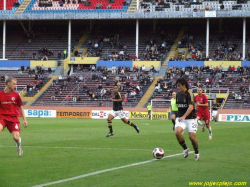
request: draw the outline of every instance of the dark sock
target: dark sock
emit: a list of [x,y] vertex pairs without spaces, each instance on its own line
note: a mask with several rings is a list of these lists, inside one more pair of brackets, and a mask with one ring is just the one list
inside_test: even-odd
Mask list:
[[195,154],[199,154],[198,146],[196,147],[194,147]]
[[128,120],[128,123],[129,125],[134,127],[135,126],[132,122]]
[[184,150],[188,148],[187,147],[185,141],[183,141],[181,142],[178,143],[183,147]]
[[110,133],[113,133],[112,125],[112,121],[108,121],[108,127],[110,131]]

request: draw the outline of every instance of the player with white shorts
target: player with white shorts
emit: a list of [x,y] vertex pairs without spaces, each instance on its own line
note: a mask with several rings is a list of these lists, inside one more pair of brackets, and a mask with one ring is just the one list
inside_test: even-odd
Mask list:
[[186,129],[187,129],[189,133],[192,132],[192,133],[196,133],[197,131],[198,125],[197,120],[193,119],[185,119],[181,121],[179,121],[179,118],[176,118],[176,123],[175,127],[181,127],[183,129],[182,133],[183,135]]
[[216,125],[217,125],[218,117],[218,112],[219,106],[216,101],[216,100],[217,99],[213,100],[212,109],[212,114],[213,120],[214,120]]
[[189,133],[189,139],[191,140],[195,153],[195,161],[201,160],[200,159],[200,157],[198,147],[198,142],[196,138],[196,134],[198,125],[197,123],[194,104],[194,96],[191,90],[189,90],[189,85],[187,81],[183,78],[179,78],[176,82],[177,86],[177,88],[179,91],[176,96],[176,103],[178,107],[178,111],[176,120],[175,129],[175,134],[177,139],[179,143],[182,147],[183,148],[184,158],[187,158],[189,154],[189,149],[185,143],[185,139],[183,135],[185,130],[187,129]]
[[125,118],[125,112],[124,114],[123,110],[115,111],[113,109],[110,113],[113,117],[114,115],[114,118],[118,116],[119,116],[120,119]]
[[124,123],[129,125],[135,129],[138,134],[139,132],[139,127],[136,125],[131,121],[126,119],[125,114],[123,111],[122,103],[122,99],[121,94],[119,91],[119,87],[118,86],[114,86],[114,93],[112,98],[109,99],[113,102],[113,109],[108,116],[107,122],[108,122],[109,133],[105,136],[108,137],[113,136],[114,134],[113,130],[112,121],[115,117],[119,116],[120,118]]

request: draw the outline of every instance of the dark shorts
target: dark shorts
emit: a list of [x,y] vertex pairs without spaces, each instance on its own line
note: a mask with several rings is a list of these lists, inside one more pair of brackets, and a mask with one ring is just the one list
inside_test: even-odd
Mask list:
[[149,115],[153,112],[151,110],[148,110],[148,115]]
[[171,113],[171,117],[173,115],[175,115],[176,118],[177,116],[178,111],[172,111]]

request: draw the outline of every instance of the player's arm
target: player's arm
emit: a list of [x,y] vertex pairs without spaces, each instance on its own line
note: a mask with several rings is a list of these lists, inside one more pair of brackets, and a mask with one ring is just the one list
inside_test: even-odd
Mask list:
[[208,106],[210,105],[208,103],[202,104],[197,102],[197,104],[196,102],[197,106],[209,107]]
[[199,106],[205,107],[209,107],[208,101],[206,96],[204,94],[203,97],[204,104],[198,103],[196,104]]
[[23,106],[20,106],[19,109],[20,109],[20,113],[23,119],[23,122],[25,129],[28,125],[25,115],[24,111]]
[[194,104],[190,104],[186,112],[183,116],[179,118],[179,121],[181,121],[185,119],[193,110],[194,108]]

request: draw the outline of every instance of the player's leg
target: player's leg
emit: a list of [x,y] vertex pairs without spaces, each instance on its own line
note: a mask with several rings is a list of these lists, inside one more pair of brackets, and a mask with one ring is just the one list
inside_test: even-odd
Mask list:
[[184,151],[183,150],[184,156],[184,158],[187,158],[188,156],[189,149],[186,144],[185,141],[183,134],[185,129],[186,129],[186,124],[183,122],[179,122],[177,117],[176,122],[175,129],[175,133],[177,140],[182,147]]
[[205,124],[201,122],[202,116],[203,115],[199,112],[197,112],[196,116],[198,117],[196,119],[198,124],[201,125],[202,129],[202,132],[206,131],[205,130]]
[[112,119],[113,121],[115,114],[113,110],[110,115],[109,113],[109,115],[107,120],[108,124],[108,127],[110,132],[105,136],[108,137],[109,137],[114,135],[112,125]]
[[11,124],[7,124],[7,126],[9,130],[9,131],[12,135],[13,139],[16,144],[18,155],[18,156],[22,156],[23,155],[23,151],[21,145],[20,129],[20,123],[9,123]]
[[200,158],[198,147],[198,140],[196,138],[196,134],[198,126],[197,121],[195,120],[189,119],[191,120],[187,120],[188,122],[187,126],[189,134],[189,138],[192,143],[193,149],[194,147],[195,155],[195,159],[197,162]]
[[129,120],[127,120],[125,116],[121,116],[121,120],[126,124],[130,125],[130,126],[134,127],[137,132],[138,134],[139,132],[139,127],[137,125],[133,124],[133,122]]
[[218,111],[213,111],[213,118],[215,122],[216,126],[217,124],[218,118],[217,120],[218,115]]
[[0,122],[0,134],[3,130],[3,126]]
[[148,110],[149,121],[151,118],[151,110]]
[[197,161],[201,159],[200,158],[198,147],[198,140],[196,138],[196,133],[194,132],[189,132],[189,139],[191,140],[193,148],[194,148],[195,154],[195,158],[193,158]]
[[172,112],[171,119],[171,120],[173,124],[173,130],[175,130],[175,125],[176,115],[173,113]]
[[210,115],[208,112],[205,116],[204,114],[204,120],[209,133],[209,140],[212,140],[212,135],[213,137],[212,132],[212,127],[210,125]]

